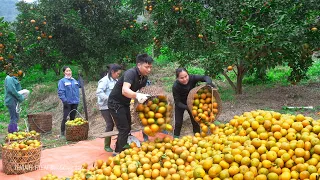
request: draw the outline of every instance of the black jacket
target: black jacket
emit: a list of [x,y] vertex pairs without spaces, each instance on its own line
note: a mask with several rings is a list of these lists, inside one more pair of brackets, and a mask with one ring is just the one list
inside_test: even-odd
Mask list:
[[210,77],[209,76],[193,75],[189,75],[189,82],[185,85],[181,84],[177,79],[174,83],[172,89],[175,105],[176,107],[187,110],[187,98],[190,91],[195,87],[198,82],[201,82],[212,83],[212,81]]
[[109,98],[108,103],[109,108],[113,109],[117,109],[120,106],[129,106],[130,104],[131,99],[123,95],[122,92],[123,83],[126,82],[130,83],[131,85],[130,89],[135,92],[143,87],[145,87],[147,82],[148,78],[147,76],[142,76],[139,71],[137,67],[134,67],[124,72],[124,76],[120,77],[110,94]]

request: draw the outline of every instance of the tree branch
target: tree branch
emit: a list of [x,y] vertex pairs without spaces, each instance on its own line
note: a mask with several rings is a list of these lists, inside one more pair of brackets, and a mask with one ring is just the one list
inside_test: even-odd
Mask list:
[[226,71],[222,71],[224,72],[222,73],[225,77],[231,86],[234,90],[236,93],[236,87],[234,83],[232,81],[228,76],[226,73]]

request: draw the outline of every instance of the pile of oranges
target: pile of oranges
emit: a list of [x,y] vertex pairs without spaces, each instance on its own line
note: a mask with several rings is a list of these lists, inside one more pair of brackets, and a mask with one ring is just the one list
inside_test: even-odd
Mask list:
[[194,117],[195,121],[199,123],[201,128],[201,136],[204,136],[203,137],[207,135],[209,128],[212,134],[213,130],[214,132],[215,126],[213,123],[215,120],[216,116],[218,113],[218,104],[214,96],[212,96],[212,92],[210,87],[205,86],[197,91],[194,95],[192,103],[192,108],[191,113],[192,111],[192,116]]
[[179,139],[178,138],[172,139],[167,136],[161,139],[157,139],[153,142],[142,142],[141,148],[135,147],[123,151],[115,157],[109,157],[108,161],[97,160],[94,166],[89,168],[87,164],[83,165],[81,170],[75,171],[70,179],[82,178],[103,180],[108,179],[114,180],[118,179],[129,180],[149,179],[162,180],[166,179],[177,180],[230,180],[234,179],[255,180],[278,180],[303,179],[316,180],[320,172],[320,120],[315,120],[310,117],[306,117],[301,114],[296,115],[282,114],[277,112],[260,110],[254,110],[235,117],[229,123],[221,124],[215,129],[211,135],[203,137],[198,133],[193,136],[185,136]]
[[168,102],[167,97],[163,95],[160,95],[149,98],[144,104],[139,103],[136,108],[141,123],[144,127],[143,132],[149,136],[153,136],[158,132],[162,130],[172,131],[171,121],[172,119],[172,107]]

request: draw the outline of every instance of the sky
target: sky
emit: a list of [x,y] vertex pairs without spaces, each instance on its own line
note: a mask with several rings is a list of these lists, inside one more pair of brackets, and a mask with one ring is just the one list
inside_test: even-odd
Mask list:
[[36,1],[37,0],[22,0],[20,1],[24,1],[28,3]]

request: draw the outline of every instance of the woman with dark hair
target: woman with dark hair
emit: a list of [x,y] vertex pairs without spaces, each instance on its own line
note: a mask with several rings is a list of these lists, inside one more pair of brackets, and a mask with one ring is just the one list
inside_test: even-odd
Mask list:
[[58,95],[61,100],[63,104],[63,119],[61,125],[61,136],[65,136],[65,124],[67,120],[67,116],[69,115],[70,116],[70,120],[74,120],[76,113],[77,112],[73,110],[75,109],[76,110],[77,109],[79,102],[80,98],[79,97],[79,88],[81,88],[81,86],[80,82],[73,78],[71,69],[67,65],[63,67],[64,78],[60,79],[58,85]]
[[18,125],[17,125],[19,118],[19,112],[17,112],[17,108],[21,102],[25,100],[26,97],[19,93],[21,89],[21,85],[17,77],[16,77],[11,74],[7,74],[4,84],[5,98],[5,104],[7,107],[9,111],[10,117],[10,122],[8,128],[8,133],[12,133],[18,131]]
[[212,83],[212,79],[208,76],[196,75],[189,75],[188,71],[184,68],[179,68],[177,69],[176,70],[176,80],[173,85],[172,89],[175,105],[175,119],[174,134],[174,138],[178,138],[180,135],[181,128],[183,123],[183,115],[185,111],[186,110],[187,110],[191,120],[193,127],[193,133],[195,133],[200,132],[200,128],[199,124],[195,121],[190,110],[188,109],[187,104],[187,98],[190,91],[195,87],[198,82],[205,82],[210,86],[215,88],[216,86]]
[[[122,69],[121,65],[116,64],[112,64],[108,66],[108,72],[103,78],[99,80],[97,89],[96,94],[97,96],[99,109],[106,123],[106,128],[105,132],[109,132],[113,130],[114,126],[114,122],[110,114],[108,106],[108,102],[109,96],[117,81],[121,73]],[[105,138],[104,149],[108,152],[113,152],[113,151],[110,146],[111,141],[111,137],[107,137]]]

